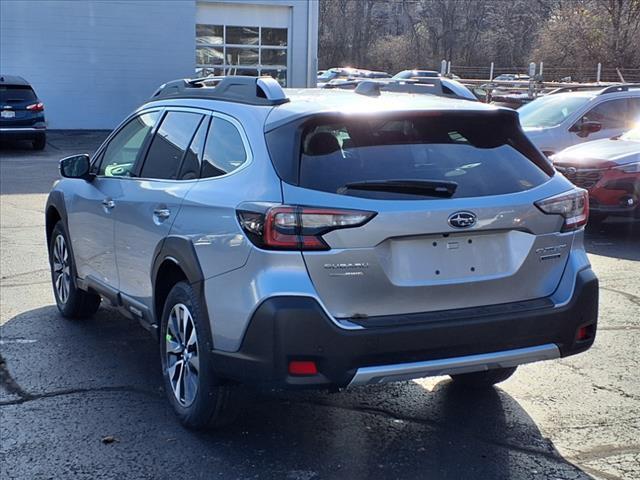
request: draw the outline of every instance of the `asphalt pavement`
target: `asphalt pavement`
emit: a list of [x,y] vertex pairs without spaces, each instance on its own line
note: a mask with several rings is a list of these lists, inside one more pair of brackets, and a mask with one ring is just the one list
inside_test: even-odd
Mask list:
[[453,387],[446,376],[335,393],[246,390],[243,414],[235,424],[217,432],[195,433],[183,429],[175,418],[162,392],[158,347],[143,328],[103,306],[92,319],[74,322],[61,318],[55,306],[50,283],[44,227],[44,206],[47,193],[57,176],[57,160],[65,155],[94,151],[107,132],[51,132],[46,150],[37,153],[21,145],[0,145],[0,479],[277,479],[300,480],[331,479],[640,479],[640,223],[607,222],[598,230],[587,233],[585,240],[591,261],[601,283],[600,326],[594,347],[586,353],[565,359],[522,366],[513,378],[486,393],[469,393]]

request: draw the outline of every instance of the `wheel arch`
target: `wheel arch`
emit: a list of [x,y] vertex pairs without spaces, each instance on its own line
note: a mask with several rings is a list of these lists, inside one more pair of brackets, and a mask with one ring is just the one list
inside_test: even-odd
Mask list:
[[63,221],[66,229],[67,225],[67,213],[62,192],[54,190],[50,193],[46,203],[45,214],[45,223],[47,246],[50,245],[52,233],[55,226],[58,221]]
[[188,237],[176,236],[169,236],[158,245],[156,249],[152,271],[153,301],[153,316],[155,324],[159,326],[165,301],[170,291],[177,282],[186,281],[195,289],[200,299],[202,309],[206,316],[206,306],[203,293],[203,274],[192,242]]

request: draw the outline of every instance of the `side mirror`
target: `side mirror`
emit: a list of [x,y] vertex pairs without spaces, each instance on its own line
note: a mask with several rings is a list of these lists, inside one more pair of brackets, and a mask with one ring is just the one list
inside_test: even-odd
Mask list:
[[83,179],[89,181],[93,180],[93,176],[90,172],[90,158],[88,154],[81,154],[67,157],[60,160],[59,168],[61,176],[67,178],[72,178]]

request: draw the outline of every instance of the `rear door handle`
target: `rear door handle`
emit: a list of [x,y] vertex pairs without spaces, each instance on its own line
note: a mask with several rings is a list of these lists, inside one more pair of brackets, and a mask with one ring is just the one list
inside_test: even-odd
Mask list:
[[154,216],[162,220],[166,219],[170,217],[171,213],[170,209],[166,208],[159,208],[154,210]]
[[115,206],[115,202],[111,199],[107,198],[101,201],[102,205],[107,209],[113,209]]

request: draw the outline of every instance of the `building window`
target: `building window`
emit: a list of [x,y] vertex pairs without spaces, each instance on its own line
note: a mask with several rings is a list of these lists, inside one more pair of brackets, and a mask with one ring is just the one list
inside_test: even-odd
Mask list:
[[287,80],[288,40],[288,28],[281,28],[246,26],[235,26],[196,24],[196,74],[200,76],[215,75],[245,75],[250,76],[269,75],[278,80],[281,85],[286,86]]

